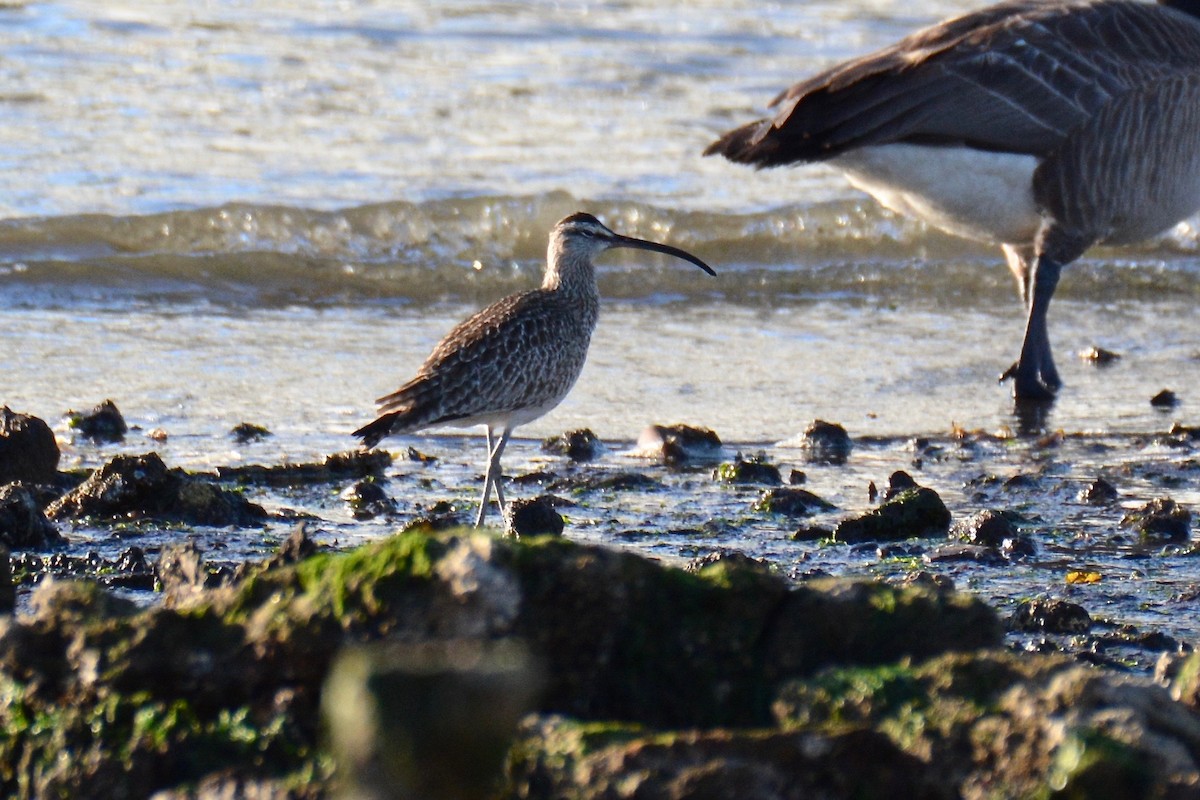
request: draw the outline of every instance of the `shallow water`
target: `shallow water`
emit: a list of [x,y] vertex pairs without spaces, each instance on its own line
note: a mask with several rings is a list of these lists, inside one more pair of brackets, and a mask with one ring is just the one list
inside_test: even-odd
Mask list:
[[[560,409],[521,430],[505,461],[512,475],[545,466],[538,438],[587,425],[613,447],[599,469],[629,467],[626,451],[647,423],[687,422],[716,429],[729,448],[796,461],[788,442],[816,417],[837,421],[862,443],[847,468],[813,468],[812,485],[845,513],[867,509],[865,485],[913,464],[909,439],[965,431],[1091,433],[1087,444],[1056,449],[1050,514],[1035,532],[1047,552],[1100,561],[1110,579],[1095,596],[1120,618],[1196,637],[1189,605],[1140,602],[1200,578],[1191,558],[1176,555],[1125,569],[1134,549],[1090,550],[1074,542],[1115,537],[1113,514],[1099,518],[1071,501],[1076,483],[1113,468],[1128,506],[1167,492],[1183,503],[1197,502],[1189,449],[1147,449],[1135,437],[1195,422],[1200,388],[1200,334],[1196,326],[1200,240],[1194,220],[1136,248],[1096,251],[1066,271],[1049,322],[1066,388],[1046,418],[1018,419],[998,375],[1015,357],[1023,324],[1011,280],[997,250],[950,238],[883,211],[824,166],[757,173],[698,155],[715,134],[762,113],[773,94],[816,69],[887,42],[961,8],[948,2],[445,3],[240,2],[18,2],[0,4],[0,218],[0,402],[51,421],[63,442],[65,467],[98,465],[115,452],[158,450],[173,467],[311,461],[352,445],[348,432],[369,419],[372,399],[397,387],[457,320],[495,298],[538,284],[548,229],[578,208],[596,213],[618,231],[684,246],[717,267],[718,278],[646,254],[605,256],[600,268],[603,315],[581,382]],[[572,513],[569,535],[675,558],[722,545],[769,558],[787,571],[897,572],[909,562],[882,562],[871,553],[791,543],[789,522],[745,518],[751,490],[714,490],[706,477],[663,472],[666,489],[635,499],[608,496]],[[403,504],[400,519],[355,524],[334,488],[260,497],[270,508],[301,508],[321,519],[321,540],[343,544],[387,533],[443,495],[468,508],[478,487],[479,435],[473,432],[398,440],[440,456],[428,486],[406,479],[413,466],[398,461],[390,490]],[[1000,439],[967,463],[926,464],[914,475],[946,496],[956,515],[1033,499],[978,495],[964,487],[980,471],[1041,469],[1046,457],[1030,440]],[[999,603],[1029,594],[1066,592],[1058,566],[946,568]],[[136,429],[120,447],[75,442],[61,417],[112,397]],[[265,532],[199,531],[210,556],[234,562],[263,552],[290,527],[276,522]],[[1167,489],[1118,467],[1124,459],[1167,463],[1183,477]],[[129,546],[102,527],[67,532],[75,551]],[[275,434],[261,443],[235,446],[227,431],[242,420],[264,425]],[[1098,369],[1075,354],[1096,345],[1122,354],[1114,365]],[[1182,404],[1160,412],[1148,400],[1163,387],[1175,390]],[[152,549],[181,535],[166,529],[137,539]]]

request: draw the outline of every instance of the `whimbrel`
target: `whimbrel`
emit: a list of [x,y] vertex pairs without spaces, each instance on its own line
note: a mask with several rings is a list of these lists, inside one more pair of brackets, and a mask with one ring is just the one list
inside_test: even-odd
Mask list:
[[704,151],[760,168],[823,161],[841,169],[852,183],[892,210],[919,218],[950,233],[1001,244],[1026,306],[1026,327],[1019,359],[1001,378],[1012,377],[1017,399],[1051,400],[1061,384],[1051,352],[1045,317],[1062,268],[1097,243],[1126,244],[1160,233],[1200,209],[1200,8],[1188,0],[1169,0],[1159,5],[1127,0],[1047,2],[1014,0],[957,17],[917,32],[887,48],[831,68],[786,90],[773,101],[779,113],[728,132]]
[[459,427],[486,426],[488,457],[482,499],[474,525],[482,525],[493,486],[502,511],[504,506],[500,459],[513,430],[548,413],[565,398],[582,371],[598,316],[599,302],[593,259],[611,248],[631,248],[661,252],[690,262],[711,275],[715,274],[707,264],[681,249],[614,233],[588,213],[576,213],[558,222],[550,234],[545,275],[540,288],[507,296],[463,321],[441,340],[412,380],[393,393],[378,399],[380,417],[352,433],[370,448],[386,437],[444,425]]

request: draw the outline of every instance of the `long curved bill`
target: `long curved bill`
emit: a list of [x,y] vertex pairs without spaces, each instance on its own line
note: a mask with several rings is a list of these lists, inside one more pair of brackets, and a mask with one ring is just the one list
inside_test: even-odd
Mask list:
[[667,245],[618,234],[614,233],[612,247],[622,247],[652,251],[670,255],[689,262],[695,265],[710,275],[715,276],[715,271],[704,262],[695,256],[681,249]]

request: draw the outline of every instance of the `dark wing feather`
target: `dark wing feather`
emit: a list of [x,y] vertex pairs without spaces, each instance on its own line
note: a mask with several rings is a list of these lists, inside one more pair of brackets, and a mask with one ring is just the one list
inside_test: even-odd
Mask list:
[[837,66],[793,86],[774,100],[780,110],[773,119],[754,122],[725,134],[705,152],[762,167],[829,159],[854,148],[898,142],[970,146],[978,149],[1043,156],[1058,147],[1069,134],[1116,96],[1169,74],[1200,68],[1200,21],[1178,10],[1129,0],[1047,3],[1018,0],[977,11],[917,32],[886,49]]
[[570,389],[583,366],[596,314],[580,313],[554,292],[538,289],[505,297],[459,324],[439,343],[413,379],[396,391],[377,400],[382,417],[390,417],[387,433],[400,433],[489,413],[497,413],[535,406]]

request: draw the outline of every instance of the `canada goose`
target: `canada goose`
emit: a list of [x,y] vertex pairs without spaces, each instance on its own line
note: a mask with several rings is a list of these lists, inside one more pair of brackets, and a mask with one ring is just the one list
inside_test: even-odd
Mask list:
[[1129,0],[1046,2],[1015,0],[969,13],[914,33],[890,47],[831,68],[786,90],[773,101],[779,113],[728,132],[704,151],[760,168],[825,160],[844,171],[851,183],[897,212],[914,216],[948,232],[1001,245],[1027,307],[1027,323],[1019,359],[1001,378],[1012,377],[1017,399],[1051,399],[1061,384],[1049,345],[1045,316],[1062,268],[1097,243],[1131,243],[1162,232],[1200,208],[1200,2],[1173,0],[1157,5]]

